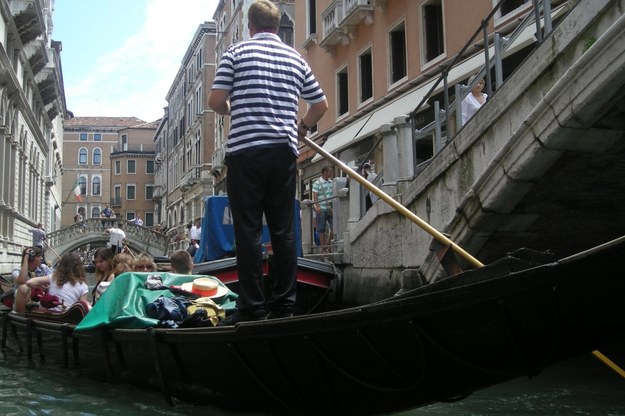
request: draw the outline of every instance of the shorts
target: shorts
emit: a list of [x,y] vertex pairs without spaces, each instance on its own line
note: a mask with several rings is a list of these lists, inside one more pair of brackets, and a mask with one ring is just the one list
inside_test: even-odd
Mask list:
[[326,225],[327,223],[330,227],[331,230],[332,216],[332,211],[330,210],[322,210],[318,213],[316,213],[316,228],[317,232],[322,233],[326,232]]

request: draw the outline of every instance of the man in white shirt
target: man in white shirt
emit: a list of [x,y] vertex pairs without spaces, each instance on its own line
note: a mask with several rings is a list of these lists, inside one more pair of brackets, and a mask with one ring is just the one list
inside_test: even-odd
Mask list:
[[201,233],[201,219],[196,219],[195,224],[191,227],[190,232],[190,236],[189,236],[191,240],[200,241]]
[[115,228],[115,224],[113,227],[107,229],[106,232],[109,233],[109,242],[114,253],[115,254],[120,253],[123,247],[124,241],[126,238],[126,234],[122,229],[122,225],[120,222]]

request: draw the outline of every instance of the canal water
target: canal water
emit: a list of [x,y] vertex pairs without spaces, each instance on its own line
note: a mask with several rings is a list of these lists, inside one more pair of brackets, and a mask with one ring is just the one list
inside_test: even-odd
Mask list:
[[[79,415],[117,415],[124,416],[147,415],[190,415],[227,416],[242,415],[212,407],[181,404],[171,407],[166,404],[159,391],[150,391],[123,384],[108,384],[89,380],[70,370],[63,370],[50,364],[41,364],[38,360],[28,361],[24,355],[19,355],[10,350],[3,350],[0,360],[0,415],[48,415],[52,416]],[[582,415],[625,416],[625,380],[599,362],[592,355],[588,354],[550,368],[534,379],[521,378],[475,393],[461,401],[453,403],[441,403],[393,414],[404,416],[435,415],[533,415]]]

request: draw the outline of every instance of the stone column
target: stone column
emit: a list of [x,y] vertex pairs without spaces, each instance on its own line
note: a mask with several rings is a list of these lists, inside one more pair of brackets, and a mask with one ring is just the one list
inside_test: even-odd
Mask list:
[[301,216],[301,231],[302,253],[304,255],[313,253],[314,245],[313,234],[312,211],[312,205],[309,200],[304,200],[300,202]]
[[362,208],[361,207],[361,185],[357,181],[353,179],[349,181],[349,204],[348,219],[348,223],[356,223],[360,220]]
[[397,133],[392,124],[383,124],[378,131],[382,136],[383,152],[383,180],[384,182],[381,187],[384,192],[390,195],[394,195],[396,192],[397,182],[399,173],[398,152],[398,146]]
[[397,132],[398,142],[399,164],[398,181],[410,181],[414,178],[415,170],[415,154],[414,141],[412,133],[412,125],[408,116],[402,116],[394,118],[394,125]]

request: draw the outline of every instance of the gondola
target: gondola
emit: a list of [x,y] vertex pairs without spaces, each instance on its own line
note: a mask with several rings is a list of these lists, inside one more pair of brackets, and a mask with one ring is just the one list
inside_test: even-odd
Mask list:
[[[2,346],[13,345],[33,352],[42,347],[49,356],[60,350],[65,365],[79,365],[88,374],[99,378],[129,380],[144,387],[160,389],[169,403],[179,400],[208,403],[230,409],[284,414],[377,414],[413,408],[440,401],[459,400],[476,391],[520,376],[535,377],[551,365],[625,339],[625,273],[620,260],[625,249],[625,236],[572,256],[556,260],[550,254],[519,250],[492,264],[462,273],[382,301],[341,310],[221,327],[177,329],[154,328],[130,329],[104,327],[83,331],[73,325],[58,323],[55,332],[51,323],[7,313],[3,315]],[[66,348],[45,350],[45,338],[53,338]],[[84,359],[85,353],[96,357]]]

